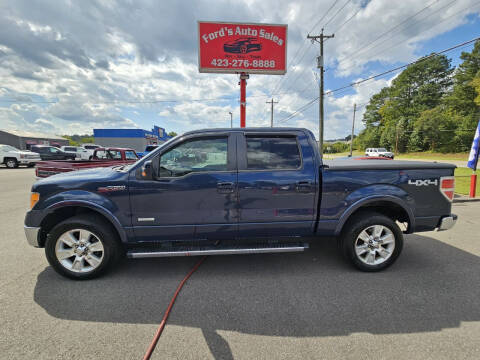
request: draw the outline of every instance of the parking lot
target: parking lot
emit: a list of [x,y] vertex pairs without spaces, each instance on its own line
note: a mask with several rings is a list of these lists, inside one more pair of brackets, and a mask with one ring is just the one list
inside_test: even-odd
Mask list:
[[[168,324],[152,358],[217,359],[480,359],[480,202],[455,203],[452,211],[460,216],[455,228],[446,232],[432,232],[407,236],[404,251],[397,263],[386,271],[378,273],[361,273],[341,260],[332,241],[323,241],[305,253],[209,257],[185,286],[175,305]],[[126,260],[106,276],[96,280],[77,282],[60,277],[48,265],[43,250],[30,247],[24,238],[23,221],[28,205],[30,187],[34,180],[34,169],[0,169],[1,260],[0,265],[0,359],[138,359],[142,357],[179,282],[196,262],[198,258],[178,258]]]

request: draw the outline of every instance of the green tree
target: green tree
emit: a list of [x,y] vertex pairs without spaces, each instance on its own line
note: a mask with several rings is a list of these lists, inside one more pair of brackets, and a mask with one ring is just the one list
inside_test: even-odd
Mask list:
[[[391,86],[382,89],[379,93],[374,95],[367,106],[363,118],[366,128],[359,136],[357,143],[370,147],[382,146],[391,149],[397,149],[401,152],[409,151],[409,147],[423,148],[423,141],[417,139],[409,145],[410,136],[413,132],[415,124],[422,112],[434,108],[440,104],[452,85],[452,79],[451,75],[453,71],[449,59],[443,55],[426,57],[409,66],[397,77],[393,80]],[[418,130],[415,136],[420,137]],[[375,127],[378,131],[372,131]]]
[[177,133],[173,131],[172,131],[168,133],[168,136],[173,137],[177,136]]
[[470,131],[476,128],[477,123],[480,116],[480,104],[476,99],[479,94],[476,90],[480,80],[478,80],[480,69],[480,41],[476,41],[475,45],[471,52],[462,52],[460,57],[463,61],[455,72],[453,89],[451,94],[444,100],[448,107],[448,112],[453,119],[455,119],[456,124],[455,141],[457,145],[457,151],[467,151],[470,147],[474,131]]

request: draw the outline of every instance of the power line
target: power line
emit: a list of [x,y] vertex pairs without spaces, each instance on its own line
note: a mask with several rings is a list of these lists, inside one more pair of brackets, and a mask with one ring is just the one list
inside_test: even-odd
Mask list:
[[310,30],[308,33],[311,33],[320,23],[320,22],[324,20],[324,19],[332,9],[338,2],[340,0],[334,0],[334,1],[322,18],[318,20],[315,24]]
[[360,5],[360,8],[351,16],[336,29],[333,33],[338,33],[338,31],[342,28],[356,16],[363,8]]
[[326,24],[325,22],[324,28],[326,28],[329,23],[337,16],[339,12],[343,10],[347,4],[351,2],[351,0],[347,0],[341,8],[337,10],[337,11],[330,19]]
[[[433,27],[429,28],[429,30],[433,29],[454,16],[470,8],[474,8],[480,4],[480,2],[476,2],[474,5],[465,7],[458,11],[450,15],[434,25]],[[411,39],[412,38],[408,38],[402,41],[394,43],[390,46],[375,54],[370,56],[370,57],[379,55],[383,52],[385,52]],[[437,12],[447,7],[451,7],[456,1],[452,1],[452,2],[439,9],[423,18],[423,20],[433,15]],[[401,35],[397,33],[385,39],[370,49],[375,48],[396,36]],[[342,69],[342,72],[358,66],[355,64]]]
[[[308,34],[314,30],[325,18],[336,4],[337,4],[339,0],[334,0],[334,1],[323,16],[315,23],[308,33]],[[290,66],[287,68],[292,69],[297,65],[297,64],[301,62],[301,60],[296,63],[294,62],[297,60],[297,56],[303,48],[307,40],[306,38],[305,40],[301,47],[299,47],[292,61]],[[281,88],[280,85],[290,73],[287,70],[288,74],[284,77],[283,77],[277,82],[271,93],[272,96],[277,90],[278,92]],[[304,52],[301,59],[303,59],[303,57],[308,50],[312,45],[311,43],[310,45]]]
[[340,62],[354,55],[357,55],[358,53],[363,51],[378,40],[382,38],[382,37],[396,29],[410,20],[422,12],[429,8],[435,3],[439,1],[440,0],[435,0],[414,14],[410,16],[404,20],[388,30],[381,34],[372,41],[366,44],[363,44],[356,49],[356,50],[345,56],[336,61]]
[[318,96],[316,97],[308,102],[308,103],[304,105],[300,108],[285,118],[280,120],[279,123],[283,123],[298,115],[297,114],[305,110],[315,103],[319,98]]
[[[479,37],[473,39],[456,45],[438,52],[416,60],[416,61],[403,65],[369,77],[365,79],[343,86],[336,89],[325,92],[324,95],[329,95],[337,92],[344,91],[351,87],[361,84],[365,82],[407,67],[414,64],[419,62],[424,61],[434,56],[465,46],[474,42],[480,39]],[[285,122],[298,115],[302,111],[306,110],[310,106],[317,100],[320,98],[318,96],[307,103],[293,113],[278,122]],[[365,103],[364,104],[356,105],[359,107],[369,104]]]
[[335,92],[354,86],[358,85],[365,82],[376,78],[396,71],[407,67],[414,64],[428,59],[432,57],[443,53],[448,52],[457,48],[467,45],[480,39],[479,37],[473,39],[441,51],[421,58],[417,60],[395,68],[386,71],[379,74],[374,75],[367,78],[338,88],[324,93],[324,95],[329,95]]

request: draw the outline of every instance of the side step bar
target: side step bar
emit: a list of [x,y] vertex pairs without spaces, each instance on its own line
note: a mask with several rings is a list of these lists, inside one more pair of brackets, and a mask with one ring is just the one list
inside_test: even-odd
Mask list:
[[308,248],[308,244],[296,245],[295,246],[289,245],[290,246],[260,247],[232,248],[222,248],[194,249],[189,250],[153,251],[142,251],[136,250],[127,252],[127,258],[142,258],[163,257],[186,256],[216,255],[252,254],[263,253],[273,253],[296,252],[301,252]]

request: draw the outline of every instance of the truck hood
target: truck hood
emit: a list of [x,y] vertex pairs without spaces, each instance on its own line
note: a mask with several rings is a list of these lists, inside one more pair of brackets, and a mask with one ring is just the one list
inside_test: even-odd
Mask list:
[[32,187],[32,191],[42,193],[43,191],[50,192],[59,189],[65,190],[70,189],[79,189],[84,187],[88,187],[88,184],[107,184],[111,182],[118,181],[118,179],[129,175],[124,171],[115,170],[120,166],[111,166],[113,167],[86,169],[87,170],[74,171],[57,174],[37,181]]

